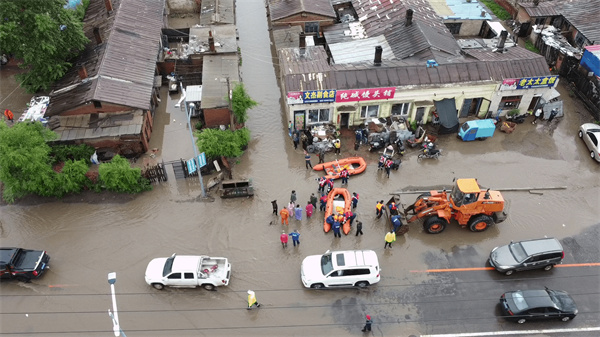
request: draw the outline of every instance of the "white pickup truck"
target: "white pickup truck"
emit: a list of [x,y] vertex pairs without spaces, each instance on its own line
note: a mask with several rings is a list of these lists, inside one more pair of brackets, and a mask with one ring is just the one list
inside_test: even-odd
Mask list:
[[227,258],[203,256],[190,256],[173,254],[170,258],[157,258],[152,260],[148,265],[145,274],[145,280],[147,284],[152,286],[157,289],[162,289],[166,286],[173,287],[180,287],[193,288],[199,286],[212,291],[215,287],[228,285],[230,277],[231,266],[228,262]]

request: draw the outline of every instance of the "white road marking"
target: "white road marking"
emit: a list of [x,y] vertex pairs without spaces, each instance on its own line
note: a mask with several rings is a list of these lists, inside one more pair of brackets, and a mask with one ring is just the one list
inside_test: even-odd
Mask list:
[[437,334],[419,335],[422,337],[471,337],[494,336],[516,335],[535,334],[550,334],[554,333],[577,332],[583,332],[600,331],[600,327],[591,327],[587,328],[558,329],[527,330],[513,331],[482,332],[463,333],[449,334]]

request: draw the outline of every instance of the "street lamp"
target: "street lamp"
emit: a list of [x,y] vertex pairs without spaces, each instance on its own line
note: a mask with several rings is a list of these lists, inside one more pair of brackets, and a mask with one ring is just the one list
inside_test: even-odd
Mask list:
[[[193,136],[191,122],[191,116],[193,111],[195,107],[195,103],[186,103],[186,111],[188,128],[190,135],[194,152],[194,160],[196,164],[199,179],[201,186],[203,199],[207,197],[203,182],[200,164],[199,160],[199,156],[196,144]],[[183,91],[183,86],[182,89]]]
[[119,323],[117,307],[116,300],[115,288],[116,278],[116,272],[112,272],[108,274],[108,282],[111,288],[112,302],[113,309],[114,315],[109,308],[108,310],[108,314],[111,318],[113,323],[113,331],[115,337],[119,337],[121,334],[126,337],[125,333],[121,330]]

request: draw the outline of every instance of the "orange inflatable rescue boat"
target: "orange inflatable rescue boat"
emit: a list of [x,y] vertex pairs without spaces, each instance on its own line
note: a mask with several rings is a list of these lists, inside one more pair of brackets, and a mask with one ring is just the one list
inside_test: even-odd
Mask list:
[[340,178],[341,171],[345,168],[347,169],[350,176],[361,173],[365,170],[367,165],[365,160],[361,157],[351,157],[321,164],[316,165],[312,168],[318,171],[325,170],[326,174],[324,177],[334,179]]
[[[334,188],[328,195],[325,213],[324,228],[325,233],[331,231],[331,225],[326,222],[327,217],[332,214],[336,215],[337,214],[343,216],[345,212],[351,211],[351,200],[352,198],[350,193],[347,189],[343,188]],[[342,224],[342,231],[347,235],[350,231],[351,227],[348,219]]]

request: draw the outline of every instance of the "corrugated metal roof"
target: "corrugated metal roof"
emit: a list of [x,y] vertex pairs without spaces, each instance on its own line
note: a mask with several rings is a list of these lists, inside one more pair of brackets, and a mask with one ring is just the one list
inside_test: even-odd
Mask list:
[[580,1],[569,2],[565,2],[561,11],[561,13],[569,22],[575,28],[589,40],[593,43],[600,43],[600,0],[578,0]]
[[239,67],[237,54],[222,54],[220,55],[205,55],[203,59],[202,79],[203,87],[201,109],[220,108],[229,106],[228,98],[228,85],[227,81],[229,78],[229,86],[232,90],[236,83],[240,82],[239,75]]
[[136,110],[122,113],[107,113],[91,114],[68,116],[55,116],[51,118],[58,118],[61,126],[53,131],[58,135],[57,141],[70,141],[88,139],[94,139],[106,137],[112,137],[140,135],[144,120],[143,110]]
[[310,13],[336,19],[336,15],[329,0],[269,0],[268,4],[271,20],[275,21],[298,14],[305,13]]
[[189,37],[190,35],[189,47],[193,49],[197,53],[210,53],[208,40],[209,36],[209,32],[211,32],[215,42],[215,49],[216,53],[237,53],[237,45],[236,26],[231,24],[225,25],[216,25],[200,27],[195,26],[190,28]]
[[557,16],[561,14],[559,12],[562,5],[562,1],[547,1],[543,2],[539,2],[537,6],[535,3],[521,3],[519,4],[526,12],[530,17],[548,17]]
[[202,85],[191,85],[186,87],[186,94],[185,98],[186,102],[198,102],[202,101]]
[[202,0],[201,4],[200,13],[200,25],[226,24],[235,24],[235,19],[234,6],[235,8],[234,0]]
[[[82,83],[77,72],[79,67],[75,66],[59,81],[53,86],[54,90],[50,95],[52,99],[48,111],[49,115],[55,115],[59,113],[96,100],[136,108],[149,109],[153,85],[161,31],[163,24],[164,0],[112,0],[113,12],[108,14],[102,0],[91,1],[84,22],[84,32],[91,41],[75,64],[84,64],[88,74],[89,83]],[[102,44],[97,45],[92,31],[97,27],[102,37]]]

